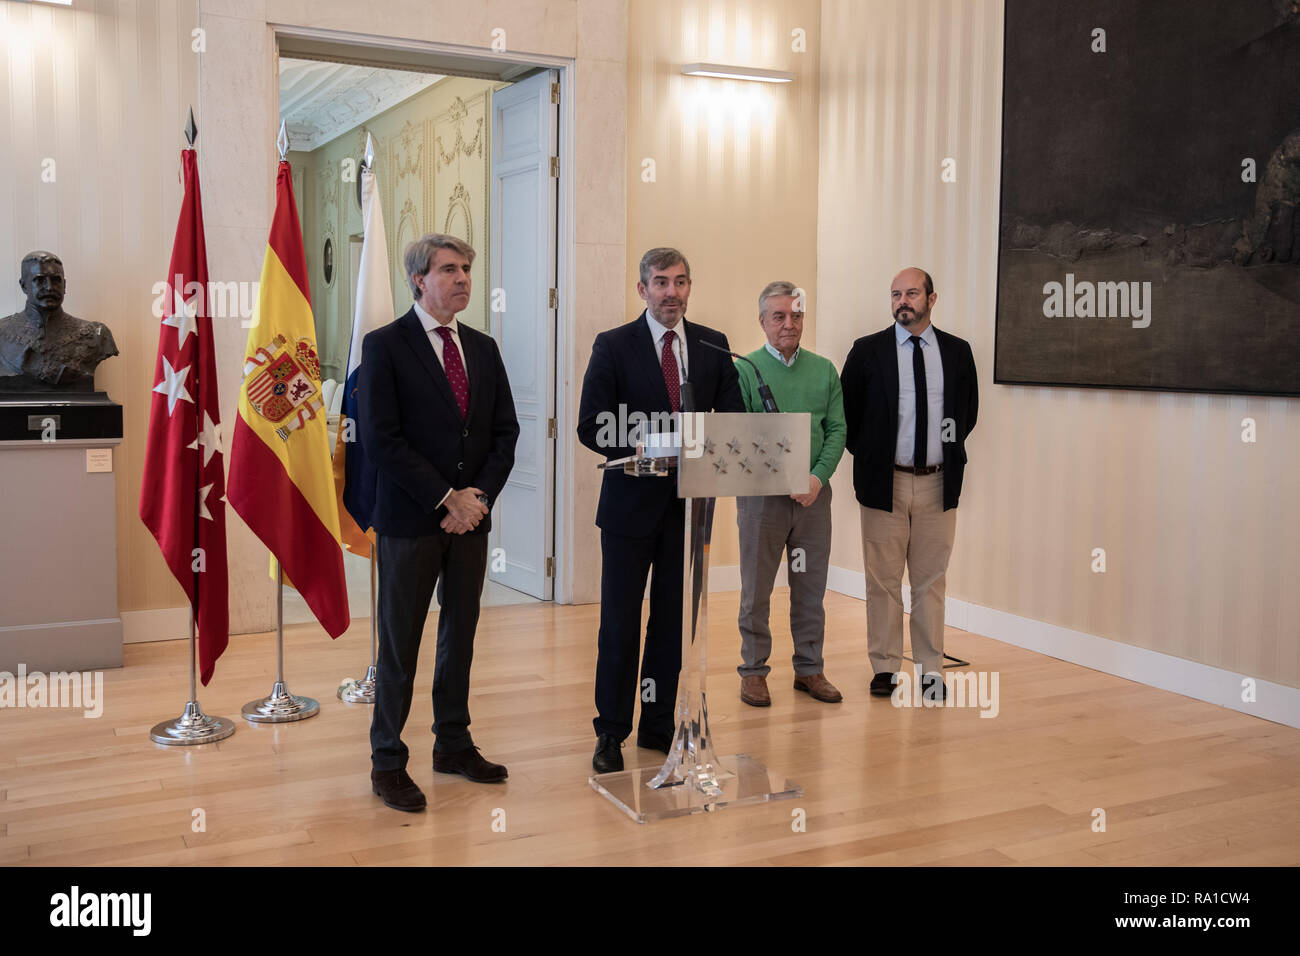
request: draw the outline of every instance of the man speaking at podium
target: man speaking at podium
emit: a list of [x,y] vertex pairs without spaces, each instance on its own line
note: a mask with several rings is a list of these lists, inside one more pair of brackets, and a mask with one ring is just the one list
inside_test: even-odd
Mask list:
[[[675,477],[633,477],[613,468],[605,472],[595,521],[601,532],[602,560],[601,610],[595,690],[597,743],[592,766],[599,773],[623,770],[621,743],[631,733],[634,707],[639,690],[642,702],[637,745],[667,753],[674,735],[674,707],[681,664],[684,503],[677,496]],[[649,418],[681,410],[682,385],[690,383],[695,411],[741,412],[745,409],[732,359],[703,342],[730,350],[725,334],[684,320],[691,288],[689,262],[674,248],[654,248],[640,260],[638,290],[647,307],[635,320],[596,336],[581,393],[577,434],[582,444],[611,460],[635,454],[635,437],[608,426],[627,422],[636,411]],[[643,594],[652,567],[649,616],[638,684],[637,663]]]

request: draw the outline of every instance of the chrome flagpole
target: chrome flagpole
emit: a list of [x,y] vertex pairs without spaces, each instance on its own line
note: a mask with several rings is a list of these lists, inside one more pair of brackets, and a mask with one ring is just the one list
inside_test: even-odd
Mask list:
[[191,604],[190,615],[190,694],[182,715],[174,720],[160,722],[150,729],[150,738],[155,743],[169,746],[207,744],[227,738],[235,732],[235,723],[228,718],[209,716],[204,713],[197,699],[196,673],[197,669],[196,650],[196,631],[194,611]]
[[[275,555],[277,588],[276,638],[277,674],[270,696],[244,704],[241,712],[244,718],[255,723],[272,723],[297,721],[313,716],[319,711],[319,704],[314,698],[293,696],[287,689],[283,673],[283,594],[284,582],[283,565]],[[289,145],[286,123],[282,120],[276,143],[281,161],[285,161]]]
[[286,688],[283,671],[283,592],[284,584],[282,564],[277,560],[277,606],[276,631],[277,675],[271,694],[265,698],[251,701],[243,706],[242,714],[245,719],[257,723],[272,723],[297,721],[316,715],[319,711],[319,703],[313,698],[292,695]]
[[[369,602],[371,645],[370,661],[364,677],[359,680],[348,678],[339,686],[337,693],[338,698],[344,702],[374,704],[376,699],[377,664],[377,541],[370,541],[370,598]],[[359,170],[356,180],[356,198],[363,217],[364,243],[376,238],[370,234],[370,224],[364,199],[365,173],[372,173],[374,162],[373,139],[367,132],[365,148],[359,164]],[[349,352],[349,365],[345,378],[344,389],[350,376],[352,367],[351,358],[356,354],[358,330],[365,328],[355,320]],[[358,285],[357,311],[359,315],[364,303]],[[340,417],[340,427],[343,427],[346,412]],[[384,236],[381,230],[378,237]]]
[[[235,723],[228,718],[205,715],[197,699],[197,636],[195,604],[199,596],[196,576],[194,596],[190,603],[189,628],[189,697],[181,715],[174,720],[160,722],[150,729],[150,738],[154,743],[170,746],[180,746],[212,743],[227,738],[235,732]],[[184,131],[189,150],[193,149],[198,132],[191,105]],[[196,497],[194,517],[196,546],[198,541],[199,503]],[[196,430],[202,431],[197,419],[199,412],[196,404]],[[202,452],[195,457],[198,463],[202,463]]]
[[370,621],[371,651],[370,662],[362,680],[347,679],[338,687],[337,695],[339,699],[346,702],[371,704],[375,703],[377,673],[376,668],[377,642],[377,600],[376,569],[377,561],[376,544],[372,541],[370,556]]

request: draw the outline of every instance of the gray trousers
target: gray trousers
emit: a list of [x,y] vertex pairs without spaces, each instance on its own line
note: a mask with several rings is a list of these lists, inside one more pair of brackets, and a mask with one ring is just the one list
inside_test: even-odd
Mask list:
[[787,496],[737,497],[737,507],[742,585],[738,624],[742,640],[742,665],[737,669],[741,676],[768,676],[772,639],[769,621],[771,593],[784,551],[789,555],[788,576],[790,591],[790,626],[794,649],[792,660],[795,675],[805,676],[822,672],[825,619],[824,601],[831,544],[831,487],[825,486],[812,506],[806,508]]

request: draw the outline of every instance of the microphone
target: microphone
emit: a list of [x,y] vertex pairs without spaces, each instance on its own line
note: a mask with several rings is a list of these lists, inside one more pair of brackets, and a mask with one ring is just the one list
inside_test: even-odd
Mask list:
[[689,380],[688,369],[686,359],[684,331],[679,333],[682,346],[679,353],[681,357],[681,375],[679,385],[680,411],[684,413],[695,411],[693,387]]
[[748,363],[754,371],[758,384],[759,395],[766,413],[778,413],[779,411],[771,392],[770,388],[764,381],[756,365],[751,360],[744,356],[709,342],[701,339],[701,343],[713,349]]

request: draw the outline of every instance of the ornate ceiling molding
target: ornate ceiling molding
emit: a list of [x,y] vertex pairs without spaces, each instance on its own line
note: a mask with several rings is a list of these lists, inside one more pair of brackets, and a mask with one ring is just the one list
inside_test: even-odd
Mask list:
[[443,76],[289,58],[280,59],[280,111],[294,150],[311,151],[441,80]]

